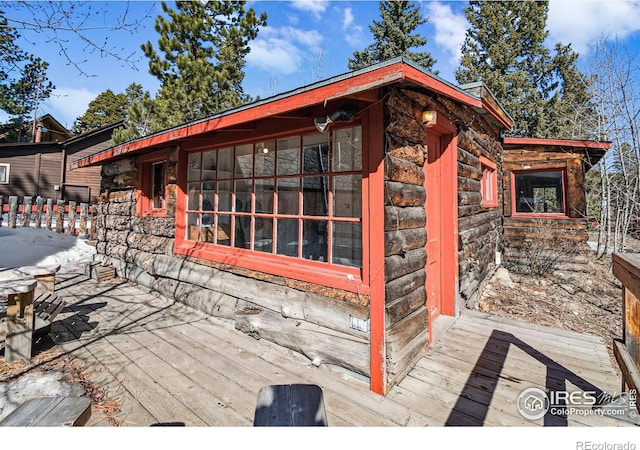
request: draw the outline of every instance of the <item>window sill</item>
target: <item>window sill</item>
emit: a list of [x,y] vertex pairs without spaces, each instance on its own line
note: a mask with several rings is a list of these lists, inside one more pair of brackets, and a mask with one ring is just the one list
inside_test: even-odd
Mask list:
[[147,211],[139,213],[136,214],[136,217],[152,217],[159,218],[168,217],[167,212],[166,210],[154,210],[150,211]]
[[518,218],[529,218],[534,219],[538,218],[549,219],[572,219],[564,213],[513,213],[511,217]]
[[330,265],[326,263],[257,252],[243,249],[226,247],[202,242],[176,239],[174,250],[176,254],[186,255],[232,266],[300,281],[365,295],[369,295],[369,287],[363,284],[362,280],[361,269],[335,265]]

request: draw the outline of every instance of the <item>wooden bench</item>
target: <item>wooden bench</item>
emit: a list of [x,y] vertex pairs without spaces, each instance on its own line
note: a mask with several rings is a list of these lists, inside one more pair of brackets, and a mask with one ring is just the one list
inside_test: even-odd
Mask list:
[[256,406],[253,425],[257,427],[262,426],[327,426],[327,423],[322,390],[319,386],[310,384],[287,384],[283,385],[271,385],[260,390]]
[[35,279],[37,283],[36,292],[36,296],[46,292],[53,292],[55,289],[55,275],[60,269],[60,264],[51,264],[53,265],[39,266],[24,266],[0,271],[0,280],[3,280],[13,278],[31,278]]
[[34,292],[37,282],[33,279],[23,278],[19,279],[0,281],[0,296],[6,296],[8,304],[7,309],[5,351],[4,360],[8,362],[27,359],[31,359],[34,320],[34,309],[33,304]]
[[5,427],[49,427],[72,426],[81,426],[85,425],[91,416],[91,402],[89,398],[85,396],[78,397],[64,396],[58,396],[56,397],[43,397],[31,399],[21,404],[0,422],[0,426]]

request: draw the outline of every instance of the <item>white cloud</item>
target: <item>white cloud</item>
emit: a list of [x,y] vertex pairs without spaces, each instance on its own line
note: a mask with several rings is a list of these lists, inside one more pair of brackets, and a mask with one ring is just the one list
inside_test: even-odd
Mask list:
[[362,46],[363,38],[363,27],[356,24],[354,20],[354,16],[351,8],[345,8],[343,18],[343,23],[342,27],[344,32],[344,37],[347,42],[350,46],[355,48]]
[[284,27],[278,28],[266,27],[260,30],[260,37],[250,43],[251,50],[246,58],[247,64],[261,68],[271,74],[291,75],[299,70],[304,58],[311,52],[316,53],[320,51],[323,38],[317,30],[304,30],[292,27]]
[[291,3],[294,8],[304,11],[309,11],[318,19],[320,18],[326,9],[329,3],[329,0],[292,0]]
[[435,28],[435,32],[434,41],[449,55],[449,63],[454,65],[458,64],[461,54],[461,47],[464,41],[468,22],[464,14],[465,13],[457,14],[452,11],[451,7],[440,2],[430,2],[425,5],[429,17],[429,21]]
[[552,41],[567,44],[571,43],[574,50],[582,54],[587,53],[591,43],[601,37],[624,39],[632,34],[640,32],[640,0],[632,0],[582,1],[578,2],[567,0],[551,0],[549,4],[549,11],[547,25]]
[[[50,97],[40,109],[40,115],[49,113],[64,125],[69,128],[72,126],[76,118],[84,114],[90,102],[96,98],[99,92],[94,92],[84,88],[61,87],[57,87],[52,93]],[[47,110],[49,108],[52,110]]]

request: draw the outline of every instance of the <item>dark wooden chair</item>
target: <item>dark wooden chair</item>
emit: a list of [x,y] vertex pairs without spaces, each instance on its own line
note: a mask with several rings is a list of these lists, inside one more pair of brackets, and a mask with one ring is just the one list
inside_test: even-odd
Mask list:
[[307,427],[312,426],[328,426],[327,422],[322,390],[319,386],[310,384],[286,384],[284,385],[273,385],[263,388],[259,393],[253,421],[254,427],[267,426],[276,426],[280,427],[297,426]]

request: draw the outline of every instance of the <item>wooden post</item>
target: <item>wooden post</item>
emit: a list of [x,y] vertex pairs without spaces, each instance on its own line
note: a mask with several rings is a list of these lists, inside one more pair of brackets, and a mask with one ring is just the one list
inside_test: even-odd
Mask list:
[[15,228],[16,224],[18,209],[18,196],[9,196],[9,201],[8,224],[9,228]]
[[49,198],[47,200],[46,207],[47,209],[45,219],[45,227],[47,230],[51,230],[52,223],[53,209],[53,199]]
[[87,203],[81,203],[80,208],[79,232],[79,237],[83,239],[87,239],[87,219],[89,207]]
[[76,219],[76,201],[70,201],[69,204],[67,219],[67,234],[71,236],[75,236],[76,223],[75,225]]
[[57,202],[56,219],[56,226],[55,231],[58,233],[63,233],[64,231],[64,201],[62,200],[58,200]]
[[97,205],[92,205],[90,212],[90,222],[91,220],[90,227],[90,235],[93,239],[96,235],[96,230],[97,226],[96,215]]
[[33,299],[36,282],[34,279],[19,279],[1,283],[0,286],[0,295],[6,295],[8,299],[7,316],[7,331],[5,343],[5,362],[9,362],[31,358],[33,330],[34,321]]
[[44,202],[44,198],[40,196],[38,196],[36,200],[36,205],[35,224],[35,228],[41,228],[42,221],[42,217]]
[[4,196],[0,195],[0,227],[2,226],[3,216],[3,197]]
[[23,206],[21,226],[24,227],[30,227],[31,215],[32,198],[29,196],[24,196],[23,202]]

